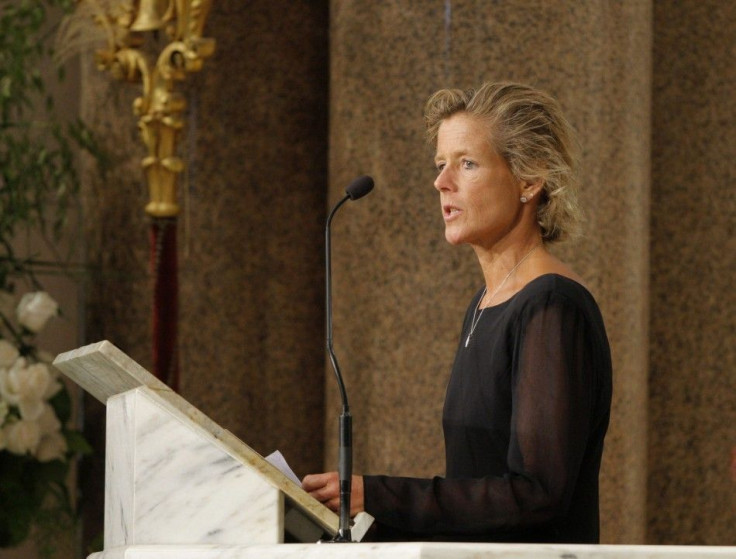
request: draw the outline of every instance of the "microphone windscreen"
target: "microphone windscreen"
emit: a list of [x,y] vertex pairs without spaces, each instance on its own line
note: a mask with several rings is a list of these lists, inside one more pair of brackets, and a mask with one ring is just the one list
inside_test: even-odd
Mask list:
[[374,188],[374,180],[369,176],[362,176],[353,180],[346,189],[346,193],[351,200],[356,200],[368,194]]

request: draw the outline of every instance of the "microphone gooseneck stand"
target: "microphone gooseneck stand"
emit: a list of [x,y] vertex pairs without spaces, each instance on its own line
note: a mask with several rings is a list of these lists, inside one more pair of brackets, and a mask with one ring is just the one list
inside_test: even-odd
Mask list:
[[374,185],[373,179],[367,176],[363,176],[354,180],[346,189],[346,195],[337,203],[328,216],[325,231],[326,292],[326,332],[327,350],[336,376],[342,403],[342,412],[339,418],[339,428],[338,467],[340,504],[338,532],[331,541],[337,543],[345,543],[352,542],[350,522],[350,510],[352,483],[352,418],[349,407],[347,394],[333,346],[332,312],[331,235],[331,222],[337,210],[348,200],[354,200],[366,195],[371,191]]

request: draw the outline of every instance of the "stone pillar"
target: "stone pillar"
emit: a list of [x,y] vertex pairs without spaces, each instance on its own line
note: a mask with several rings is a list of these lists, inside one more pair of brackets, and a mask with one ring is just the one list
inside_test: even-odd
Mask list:
[[706,2],[658,2],[654,4],[654,50],[651,337],[649,492],[649,543],[736,545],[736,485],[734,448],[736,444],[736,353],[734,342],[736,327],[736,292],[732,286],[736,270],[736,162],[736,111],[733,100],[736,78],[733,57],[736,47],[736,4],[714,0]]
[[[334,225],[335,342],[351,400],[355,429],[355,471],[423,476],[443,473],[444,461],[440,419],[444,392],[464,310],[482,279],[471,250],[446,246],[438,200],[433,185],[432,151],[425,146],[421,109],[427,97],[439,87],[472,87],[484,81],[516,80],[533,84],[557,96],[578,131],[583,148],[583,201],[588,213],[586,238],[560,252],[587,280],[603,309],[611,342],[615,369],[613,414],[602,474],[602,539],[609,543],[643,543],[645,535],[648,296],[649,137],[651,12],[647,3],[488,2],[479,0],[366,3],[334,0],[331,4],[330,200],[335,201],[352,177],[366,172],[376,179],[375,193],[344,209]],[[338,405],[332,380],[328,378],[327,435],[327,467],[334,467]]]
[[217,40],[217,52],[199,77],[200,81],[192,92],[189,124],[190,172],[183,194],[187,210],[181,222],[181,327],[182,393],[264,455],[280,448],[300,476],[321,466],[322,450],[324,343],[323,294],[324,263],[322,255],[327,175],[327,2],[266,0],[244,3],[235,0],[214,3],[206,32]]

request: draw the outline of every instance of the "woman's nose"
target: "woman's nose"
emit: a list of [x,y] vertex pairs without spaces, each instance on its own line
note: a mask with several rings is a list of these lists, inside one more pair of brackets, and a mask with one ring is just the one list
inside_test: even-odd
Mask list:
[[448,171],[447,166],[441,170],[434,181],[434,185],[435,189],[441,192],[452,188],[452,182],[451,177]]

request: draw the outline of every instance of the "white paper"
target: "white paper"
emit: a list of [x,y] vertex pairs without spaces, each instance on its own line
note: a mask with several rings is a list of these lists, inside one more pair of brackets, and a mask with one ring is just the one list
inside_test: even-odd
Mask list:
[[294,472],[292,470],[284,457],[280,451],[276,450],[264,459],[269,462],[295,483],[301,487],[301,482]]
[[[352,523],[351,534],[353,541],[358,542],[362,541],[365,534],[373,523],[374,519],[371,515],[365,512],[362,512],[357,514]],[[280,451],[276,450],[264,458],[295,483],[301,486],[301,482],[292,470],[284,457]]]

